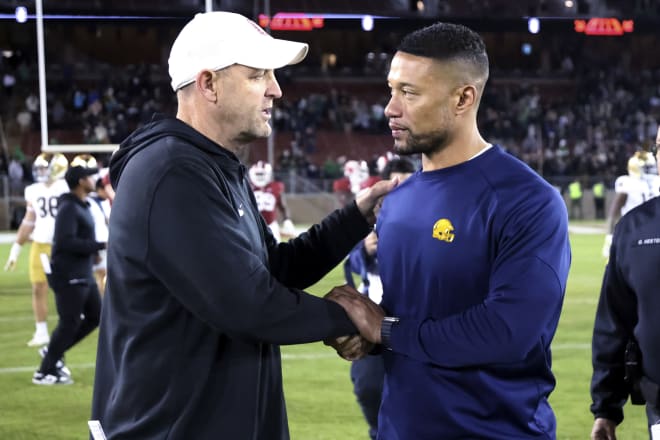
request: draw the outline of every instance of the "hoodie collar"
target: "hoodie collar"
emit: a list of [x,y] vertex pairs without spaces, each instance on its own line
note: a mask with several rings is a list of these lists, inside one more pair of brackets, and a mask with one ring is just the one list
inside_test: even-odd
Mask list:
[[186,142],[223,162],[224,166],[234,170],[242,177],[245,173],[245,168],[234,153],[215,142],[181,120],[160,114],[156,114],[149,123],[134,132],[121,143],[119,149],[113,154],[110,165],[110,179],[113,187],[116,187],[124,168],[132,156],[161,138],[172,136],[180,138]]

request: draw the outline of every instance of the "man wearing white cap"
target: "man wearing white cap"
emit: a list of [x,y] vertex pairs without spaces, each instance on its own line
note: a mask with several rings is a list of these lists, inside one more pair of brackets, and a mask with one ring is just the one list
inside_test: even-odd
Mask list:
[[[273,39],[253,22],[237,14],[216,12],[199,14],[182,29],[170,52],[169,71],[179,104],[176,118],[158,118],[128,137],[109,163],[111,179],[116,192],[110,226],[107,285],[101,320],[92,413],[92,418],[100,421],[108,439],[289,439],[283,392],[279,345],[311,342],[357,333],[340,305],[300,291],[321,279],[366,235],[374,221],[374,204],[396,184],[385,180],[357,196],[356,202],[329,215],[325,220],[297,238],[278,245],[260,215],[248,182],[246,168],[236,157],[245,144],[271,133],[269,122],[274,100],[282,95],[272,70],[301,61],[308,51],[307,44]],[[367,348],[358,336],[346,340],[350,359]]]

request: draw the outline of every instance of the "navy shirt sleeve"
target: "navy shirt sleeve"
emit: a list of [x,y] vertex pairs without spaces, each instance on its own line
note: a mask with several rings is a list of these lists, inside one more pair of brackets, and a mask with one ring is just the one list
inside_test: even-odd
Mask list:
[[[443,319],[408,319],[404,317],[392,328],[390,343],[392,350],[424,362],[428,362],[447,367],[461,367],[523,360],[545,335],[554,333],[561,309],[570,258],[566,212],[560,197],[552,197],[535,202],[532,206],[522,203],[504,227],[499,242],[500,247],[490,278],[490,289],[484,301],[462,312]],[[544,345],[549,347],[550,341],[545,340]]]

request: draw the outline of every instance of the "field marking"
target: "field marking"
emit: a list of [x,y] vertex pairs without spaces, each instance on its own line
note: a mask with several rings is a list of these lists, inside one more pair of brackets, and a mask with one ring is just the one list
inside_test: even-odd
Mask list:
[[[598,303],[598,297],[593,298],[564,298],[564,304],[590,305],[594,305]],[[33,321],[35,318],[31,315],[22,315],[20,316],[10,316],[0,317],[0,323],[9,322],[29,321]],[[53,323],[55,326],[57,322],[57,318],[49,319],[49,324]]]
[[[282,360],[312,360],[338,358],[337,354],[331,352],[327,353],[292,354],[282,354]],[[553,344],[551,348],[553,351],[566,350],[583,350],[592,348],[590,343],[563,343],[561,344]],[[31,366],[25,366],[0,368],[0,374],[9,374],[34,372],[38,365],[33,365]],[[79,364],[68,364],[67,366],[74,370],[95,368],[95,363],[83,363]]]
[[[38,367],[38,365],[32,365],[34,366],[11,367],[4,368],[0,368],[0,374],[22,373],[27,372],[34,372]],[[87,369],[95,367],[95,363],[86,363],[82,364],[73,364],[67,365],[76,369]]]
[[[24,316],[14,316],[0,317],[0,322],[6,322],[25,321],[34,321],[34,316],[32,315],[26,315]],[[53,322],[55,322],[54,319]]]
[[569,298],[564,300],[564,304],[573,304],[584,305],[582,304],[594,305],[598,303],[598,298],[579,298],[572,299],[574,298]]
[[[308,354],[282,354],[282,360],[307,360],[322,359],[339,358],[337,354],[333,353],[312,353]],[[19,367],[14,367],[0,368],[0,374],[22,373],[35,371],[36,366],[21,366]],[[95,367],[95,363],[84,363],[80,364],[67,364],[68,367],[74,370],[79,369],[87,369]]]
[[606,231],[605,225],[599,226],[575,225],[570,225],[569,223],[568,231],[575,234],[586,235],[600,235],[600,234],[604,235]]
[[559,344],[551,344],[551,351],[572,350],[580,350],[591,349],[591,343],[563,343]]

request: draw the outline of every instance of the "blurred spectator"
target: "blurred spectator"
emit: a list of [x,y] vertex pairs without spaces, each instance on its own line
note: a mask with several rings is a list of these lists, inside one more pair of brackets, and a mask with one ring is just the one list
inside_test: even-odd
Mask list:
[[13,157],[9,163],[8,170],[10,190],[12,196],[17,196],[21,194],[23,187],[23,181],[24,173],[23,166],[17,157]]

